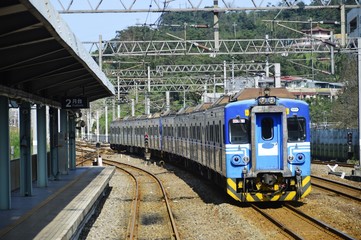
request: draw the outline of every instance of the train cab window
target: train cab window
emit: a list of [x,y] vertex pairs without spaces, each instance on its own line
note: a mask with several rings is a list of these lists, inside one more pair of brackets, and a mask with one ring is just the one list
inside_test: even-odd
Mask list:
[[231,119],[229,122],[229,133],[230,143],[235,144],[249,143],[249,130],[250,132],[249,125],[249,121],[246,119],[239,119],[235,118],[237,119]]
[[274,124],[273,123],[273,119],[268,117],[262,119],[261,124],[262,138],[265,140],[271,140],[273,137],[273,128]]
[[306,131],[305,133],[306,125],[306,120],[304,119],[306,118],[294,116],[296,117],[287,118],[288,138],[288,142],[295,142],[304,141],[306,138]]

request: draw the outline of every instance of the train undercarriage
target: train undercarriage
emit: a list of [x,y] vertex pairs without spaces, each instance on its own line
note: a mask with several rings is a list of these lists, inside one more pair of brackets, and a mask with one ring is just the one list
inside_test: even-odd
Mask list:
[[310,176],[304,177],[297,181],[297,177],[291,177],[283,178],[280,174],[268,173],[264,173],[254,178],[245,178],[247,179],[239,178],[227,178],[227,193],[232,197],[238,201],[245,202],[280,201],[297,201],[304,198],[310,193],[311,189],[311,180]]

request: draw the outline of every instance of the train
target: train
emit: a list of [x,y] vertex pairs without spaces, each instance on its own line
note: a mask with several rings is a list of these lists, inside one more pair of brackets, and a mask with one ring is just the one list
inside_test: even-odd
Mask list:
[[232,95],[224,95],[213,103],[202,103],[197,106],[184,108],[175,113],[168,111],[135,117],[127,117],[113,121],[110,125],[110,148],[116,151],[126,151],[136,153],[145,152],[165,161],[175,161],[207,178],[224,189],[226,193],[236,200],[242,202],[301,201],[311,192],[310,165],[311,161],[310,146],[310,122],[309,107],[307,103],[301,100],[296,100],[292,94],[283,88],[246,88]]

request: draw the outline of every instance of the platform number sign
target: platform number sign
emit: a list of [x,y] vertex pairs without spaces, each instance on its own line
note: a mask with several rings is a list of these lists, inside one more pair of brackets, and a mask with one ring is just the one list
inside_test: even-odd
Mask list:
[[89,108],[88,99],[85,97],[64,97],[62,100],[62,108],[65,109],[76,109],[85,108]]

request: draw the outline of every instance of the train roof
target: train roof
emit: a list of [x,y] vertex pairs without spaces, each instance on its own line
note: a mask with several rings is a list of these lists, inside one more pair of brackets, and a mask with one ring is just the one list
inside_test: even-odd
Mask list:
[[163,112],[162,111],[161,116],[167,116],[174,115],[177,113],[172,110],[167,110]]
[[[245,88],[231,97],[231,101],[237,101],[251,99],[255,99],[259,97],[260,96],[264,96],[264,88]],[[274,96],[280,98],[284,98],[295,99],[295,96],[285,88],[269,88],[270,91],[269,96]]]
[[[222,96],[213,103],[212,107],[214,107],[227,104],[231,102],[245,100],[251,99],[255,99],[259,97],[264,95],[264,88],[247,88],[243,89],[231,96],[227,95]],[[279,98],[284,98],[295,99],[295,95],[290,92],[287,89],[283,88],[269,88],[270,90],[270,96],[275,96]]]
[[161,116],[161,113],[159,112],[158,112],[151,114],[152,115],[148,118],[157,118]]
[[194,110],[195,111],[202,111],[207,109],[211,107],[212,105],[212,103],[202,103],[198,105],[197,105]]
[[230,102],[230,96],[228,95],[224,95],[222,96],[213,103],[213,107],[214,106],[224,105]]

